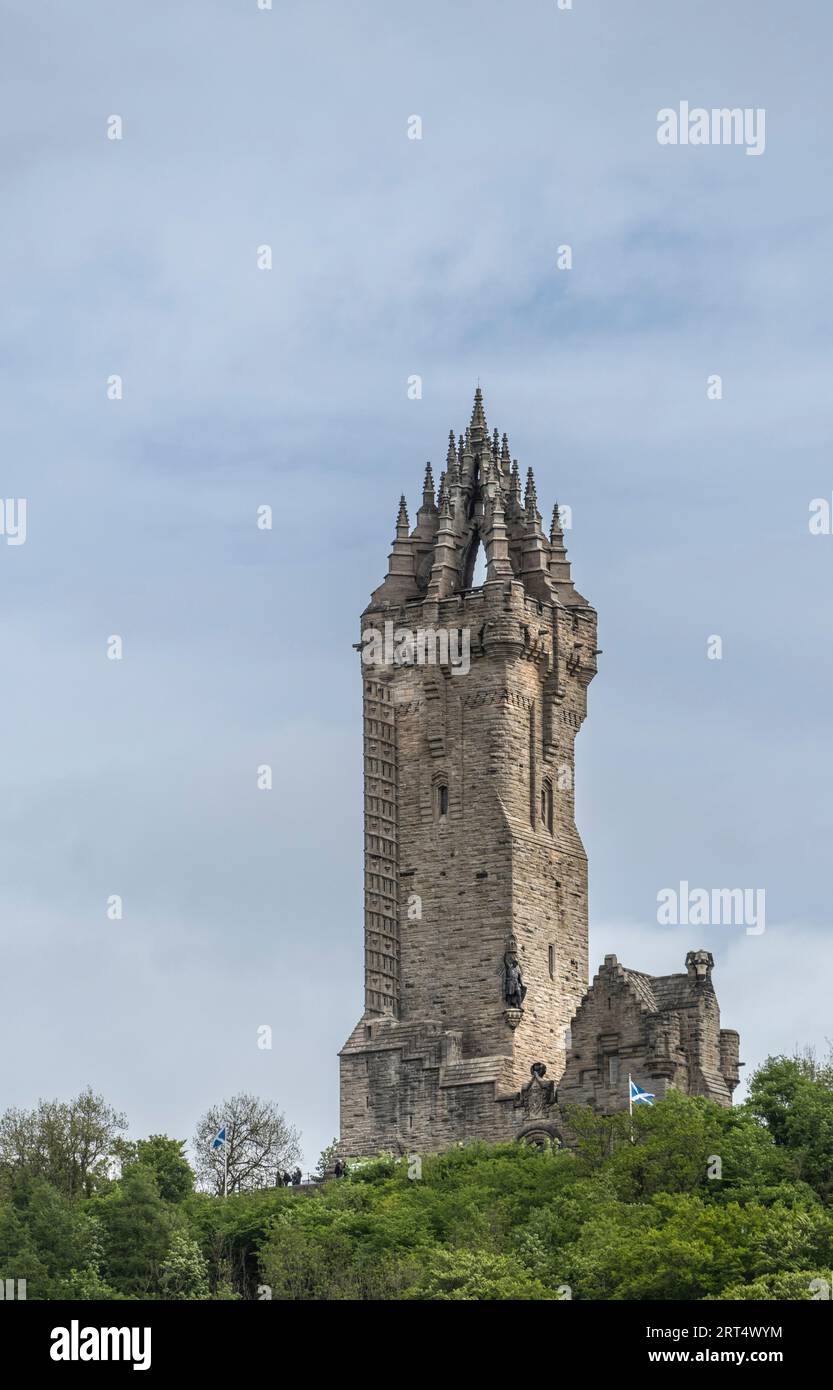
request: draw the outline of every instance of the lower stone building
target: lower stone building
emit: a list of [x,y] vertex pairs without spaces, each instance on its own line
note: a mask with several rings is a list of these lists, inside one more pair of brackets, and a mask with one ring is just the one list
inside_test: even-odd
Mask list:
[[474,1137],[492,1142],[513,1139],[539,1144],[564,1142],[566,1107],[582,1104],[603,1115],[629,1108],[628,1077],[661,1100],[670,1088],[729,1107],[739,1079],[739,1033],[721,1028],[719,1007],[712,982],[713,956],[703,949],[687,953],[684,972],[657,977],[623,967],[614,955],[607,955],[572,1020],[563,1075],[553,1076],[543,1059],[532,1064],[528,1081],[517,1089],[512,1083],[511,1058],[499,1055],[468,1058],[463,1055],[461,1032],[437,1025],[402,1024],[390,1017],[366,1022],[353,1031],[343,1061],[364,1079],[351,1093],[372,1097],[372,1102],[343,1117],[351,1129],[353,1155],[386,1151],[402,1154],[412,1148],[438,1150]]
[[729,1106],[740,1076],[738,1053],[740,1038],[734,1029],[720,1028],[720,1011],[712,980],[713,957],[709,951],[689,951],[684,974],[646,974],[619,964],[615,955],[608,955],[574,1017],[566,1068],[558,1087],[559,1104],[591,1105],[596,1111],[607,1112],[622,1108],[622,1097],[627,1098],[627,1075],[660,1100],[670,1087]]
[[687,953],[685,973],[654,977],[622,966],[615,955],[607,955],[573,1021],[566,1067],[558,1087],[559,1104],[585,1104],[600,1112],[615,1111],[628,1103],[627,1076],[660,1099],[672,1088],[728,1106],[739,1079],[739,1033],[720,1027],[720,1012],[711,977],[714,963],[711,953],[699,950]]

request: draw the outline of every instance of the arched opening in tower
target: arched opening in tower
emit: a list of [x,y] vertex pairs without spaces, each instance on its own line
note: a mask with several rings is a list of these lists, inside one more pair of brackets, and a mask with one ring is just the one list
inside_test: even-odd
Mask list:
[[465,590],[483,585],[486,581],[487,575],[486,555],[479,531],[475,530],[471,540],[466,555],[462,579],[462,588]]

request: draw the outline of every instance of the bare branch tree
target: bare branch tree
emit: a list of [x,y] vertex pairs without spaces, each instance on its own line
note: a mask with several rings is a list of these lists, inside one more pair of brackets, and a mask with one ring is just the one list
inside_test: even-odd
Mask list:
[[[228,1191],[244,1191],[277,1185],[279,1173],[297,1162],[300,1155],[299,1134],[286,1120],[276,1103],[262,1100],[248,1093],[240,1093],[209,1109],[200,1120],[194,1138],[194,1166],[201,1187],[219,1194],[223,1192],[224,1162],[228,1164]],[[212,1141],[224,1125],[226,1130],[226,1151],[211,1148]]]

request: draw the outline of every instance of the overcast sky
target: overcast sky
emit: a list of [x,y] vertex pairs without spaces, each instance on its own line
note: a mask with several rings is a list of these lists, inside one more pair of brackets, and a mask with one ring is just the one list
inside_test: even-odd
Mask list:
[[[206,1107],[243,1088],[276,1099],[302,1131],[307,1164],[337,1131],[338,1051],[362,1011],[362,864],[359,615],[384,572],[401,490],[416,511],[426,459],[443,466],[448,428],[464,429],[479,376],[490,426],[506,430],[523,469],[533,464],[545,515],[556,497],[574,510],[568,541],[576,584],[598,610],[602,654],[577,752],[577,814],[590,859],[592,962],[613,949],[628,967],[659,973],[681,968],[690,946],[712,949],[723,1024],[739,1028],[747,1071],[767,1055],[831,1036],[833,779],[831,725],[833,536],[809,534],[810,501],[831,495],[831,10],[828,0],[577,1],[565,12],[553,0],[279,1],[263,12],[254,0],[2,0],[1,497],[28,499],[26,544],[0,543],[3,726],[0,813],[2,1107],[94,1087],[129,1114],[133,1137],[160,1131],[188,1138]],[[766,889],[766,931],[658,926],[657,891],[680,884]],[[657,144],[657,110],[680,105],[765,109],[766,151]],[[257,790],[256,768],[273,765],[274,790]],[[275,509],[271,533],[254,525],[262,503]],[[557,246],[573,247],[573,270],[556,269]],[[706,399],[710,375],[723,377],[723,400]],[[123,660],[107,660],[109,636],[123,637]],[[707,660],[709,636],[723,637],[723,660]],[[409,375],[423,376],[422,400],[407,399]],[[123,920],[106,917],[111,894],[123,896]],[[261,1024],[273,1027],[273,1050],[257,1049]],[[123,400],[107,399],[110,376],[123,377]],[[256,267],[261,245],[272,246],[273,270]],[[106,138],[110,116],[122,117],[123,139]],[[422,118],[422,140],[407,139],[410,116]]]

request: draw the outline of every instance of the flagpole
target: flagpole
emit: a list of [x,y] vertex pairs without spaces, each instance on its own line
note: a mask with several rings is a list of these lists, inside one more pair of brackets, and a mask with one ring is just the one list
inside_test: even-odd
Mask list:
[[226,1128],[225,1141],[223,1146],[224,1158],[224,1176],[223,1193],[224,1199],[228,1194],[228,1134]]
[[635,1139],[632,1120],[633,1118],[633,1088],[631,1075],[629,1072],[628,1077],[629,1112],[630,1120],[630,1142],[634,1145]]

